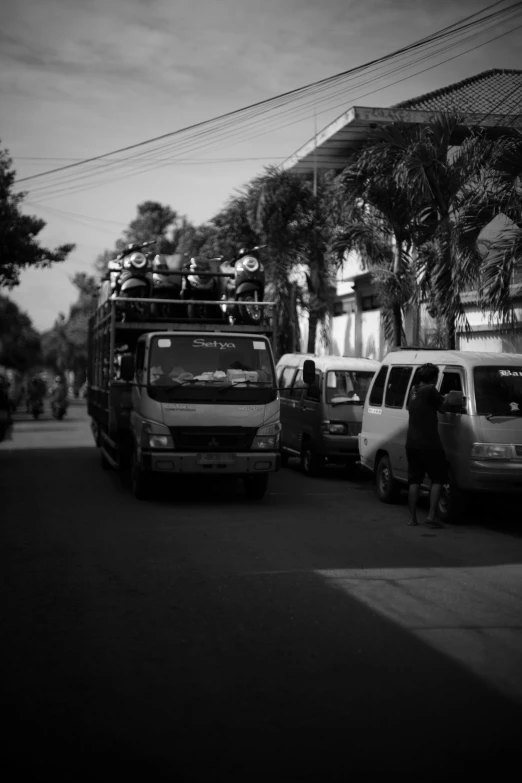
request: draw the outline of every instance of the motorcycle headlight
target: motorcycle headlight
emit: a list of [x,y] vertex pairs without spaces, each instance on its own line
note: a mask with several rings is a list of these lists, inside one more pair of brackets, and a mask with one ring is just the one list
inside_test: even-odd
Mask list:
[[259,268],[259,263],[257,259],[253,257],[247,257],[242,260],[242,264],[244,268],[251,272],[256,272]]
[[142,427],[140,443],[142,448],[151,449],[173,449],[175,448],[173,439],[167,427],[163,425],[153,422],[142,422]]
[[513,446],[510,444],[484,443],[475,443],[472,445],[471,458],[475,460],[508,460],[513,458],[514,454]]
[[279,445],[281,426],[280,421],[267,425],[265,425],[259,428],[253,440],[251,448],[254,450],[261,450],[278,449]]
[[143,268],[147,262],[146,255],[137,252],[130,255],[127,261],[126,265],[129,266],[129,265],[139,269]]

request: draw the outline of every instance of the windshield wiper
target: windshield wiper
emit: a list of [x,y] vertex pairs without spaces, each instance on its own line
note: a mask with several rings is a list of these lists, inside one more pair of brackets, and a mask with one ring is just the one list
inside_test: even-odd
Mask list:
[[223,386],[217,390],[218,395],[223,392],[228,390],[233,387],[242,385],[250,386],[254,386],[270,384],[272,383],[269,381],[258,381],[242,380],[240,381],[232,382]]

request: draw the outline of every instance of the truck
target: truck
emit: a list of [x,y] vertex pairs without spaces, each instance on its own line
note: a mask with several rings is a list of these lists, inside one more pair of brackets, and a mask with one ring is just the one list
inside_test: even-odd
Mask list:
[[[256,326],[225,322],[224,317],[170,320],[151,316],[154,299],[133,300],[114,297],[97,305],[89,320],[87,406],[96,445],[99,449],[102,469],[130,470],[133,495],[141,501],[153,498],[159,481],[172,481],[183,475],[240,477],[243,481],[247,497],[259,501],[266,493],[270,474],[280,469],[280,402],[270,338],[269,302],[257,303],[265,308],[262,323]],[[121,317],[122,308],[135,301],[140,303],[140,321]]]

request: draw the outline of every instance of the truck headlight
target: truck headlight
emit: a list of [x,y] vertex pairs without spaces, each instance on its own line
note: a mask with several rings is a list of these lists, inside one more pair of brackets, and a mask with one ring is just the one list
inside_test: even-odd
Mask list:
[[346,423],[342,422],[338,422],[324,421],[321,426],[321,430],[323,434],[338,435],[347,435],[347,428]]
[[252,443],[251,449],[256,450],[274,450],[279,448],[279,444],[281,428],[280,422],[276,422],[271,424],[262,426],[257,432]]
[[513,458],[513,446],[510,444],[484,443],[475,443],[472,445],[471,456],[473,460],[508,460]]
[[147,449],[173,449],[175,448],[173,439],[167,427],[157,423],[144,421],[146,422],[142,422],[141,443],[141,447]]

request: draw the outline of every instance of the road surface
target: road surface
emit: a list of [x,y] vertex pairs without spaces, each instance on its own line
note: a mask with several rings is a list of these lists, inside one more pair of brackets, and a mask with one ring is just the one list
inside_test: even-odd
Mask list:
[[4,723],[2,765],[63,780],[124,780],[131,774],[150,781],[380,780],[384,774],[413,781],[470,779],[481,774],[496,777],[520,766],[522,699],[522,516],[512,506],[493,506],[467,524],[438,531],[407,527],[406,505],[380,505],[367,478],[332,469],[319,479],[305,479],[295,463],[272,478],[269,495],[257,505],[232,486],[211,486],[208,481],[178,480],[155,501],[146,504],[134,500],[122,475],[102,471],[83,405],[75,402],[64,422],[18,415],[13,440],[0,445],[1,574],[4,580],[2,630]]

